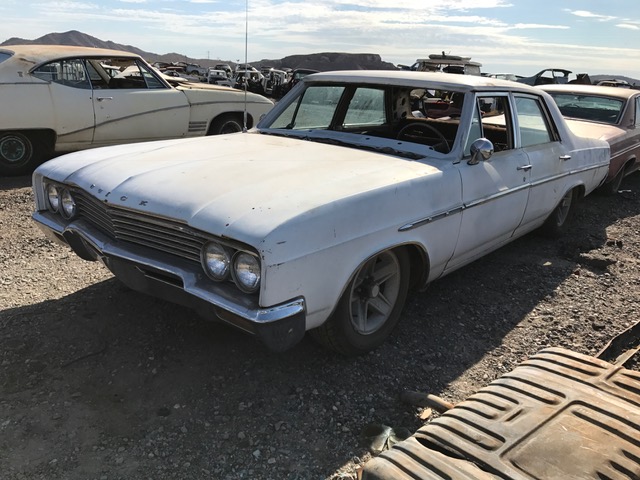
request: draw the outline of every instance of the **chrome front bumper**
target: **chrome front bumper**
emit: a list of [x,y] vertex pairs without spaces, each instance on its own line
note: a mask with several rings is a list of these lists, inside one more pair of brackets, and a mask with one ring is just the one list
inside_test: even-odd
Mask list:
[[256,336],[271,350],[284,351],[299,342],[304,337],[306,312],[304,298],[298,298],[270,307],[259,307],[256,298],[242,293],[233,284],[212,282],[199,267],[195,268],[192,262],[144,247],[128,243],[125,249],[122,243],[112,239],[81,219],[65,224],[59,219],[45,212],[35,212],[32,217],[47,237],[57,242],[69,245],[76,254],[85,260],[102,261],[117,278],[132,289],[174,302],[194,309],[205,318],[216,317],[225,322]]

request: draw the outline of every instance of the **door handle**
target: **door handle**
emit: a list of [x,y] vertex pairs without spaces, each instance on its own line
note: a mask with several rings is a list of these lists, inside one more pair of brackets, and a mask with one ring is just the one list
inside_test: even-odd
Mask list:
[[528,165],[519,166],[518,165],[517,170],[525,171],[528,171],[532,169],[532,165],[530,164]]
[[113,97],[97,97],[97,101],[100,102],[107,100],[113,100]]
[[562,155],[558,158],[561,160],[566,161],[571,159],[571,155]]

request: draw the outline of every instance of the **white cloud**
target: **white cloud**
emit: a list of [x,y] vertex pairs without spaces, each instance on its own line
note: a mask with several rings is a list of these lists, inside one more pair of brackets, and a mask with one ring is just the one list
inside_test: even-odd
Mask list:
[[640,26],[634,24],[626,23],[619,23],[621,24],[617,24],[616,27],[633,30],[640,30]]
[[507,28],[510,30],[527,29],[570,29],[570,26],[558,25],[533,24],[516,24]]
[[618,18],[614,16],[603,15],[594,13],[589,11],[581,10],[576,10],[574,11],[570,10],[566,10],[572,15],[584,18],[590,18],[595,19],[601,21],[609,21]]

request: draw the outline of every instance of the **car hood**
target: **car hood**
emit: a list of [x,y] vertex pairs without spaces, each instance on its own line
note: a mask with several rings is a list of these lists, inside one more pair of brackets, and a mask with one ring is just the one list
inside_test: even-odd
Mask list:
[[[176,89],[183,91],[192,103],[205,103],[213,101],[220,102],[226,99],[235,102],[243,103],[245,99],[245,92],[237,89],[233,89],[217,85],[200,83],[201,84],[191,83],[184,83],[176,87]],[[264,96],[250,92],[246,92],[246,99],[249,104],[264,104],[270,107],[273,107],[273,102]]]
[[625,135],[625,130],[617,126],[587,121],[567,119],[566,122],[573,133],[581,137],[596,138],[607,141],[611,144],[612,140]]
[[[312,230],[320,230],[337,241],[389,222],[401,222],[397,208],[409,215],[408,209],[438,208],[424,204],[424,199],[412,199],[415,193],[408,185],[423,178],[443,174],[436,166],[379,153],[257,133],[239,133],[227,135],[183,140],[172,140],[102,148],[70,154],[47,162],[35,173],[63,182],[76,185],[108,204],[181,220],[198,229],[244,242],[259,248],[269,237],[278,243],[278,232],[296,230],[311,243],[323,243]],[[346,211],[342,206],[349,201],[361,210]],[[444,193],[445,185],[436,197],[451,198]]]

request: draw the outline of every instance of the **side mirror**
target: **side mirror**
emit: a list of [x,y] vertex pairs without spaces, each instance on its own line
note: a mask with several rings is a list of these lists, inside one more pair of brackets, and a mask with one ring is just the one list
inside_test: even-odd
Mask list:
[[480,138],[473,142],[470,148],[471,156],[470,160],[467,163],[470,165],[474,165],[478,164],[481,160],[486,161],[490,159],[494,152],[494,147],[493,143],[489,140],[485,138]]

